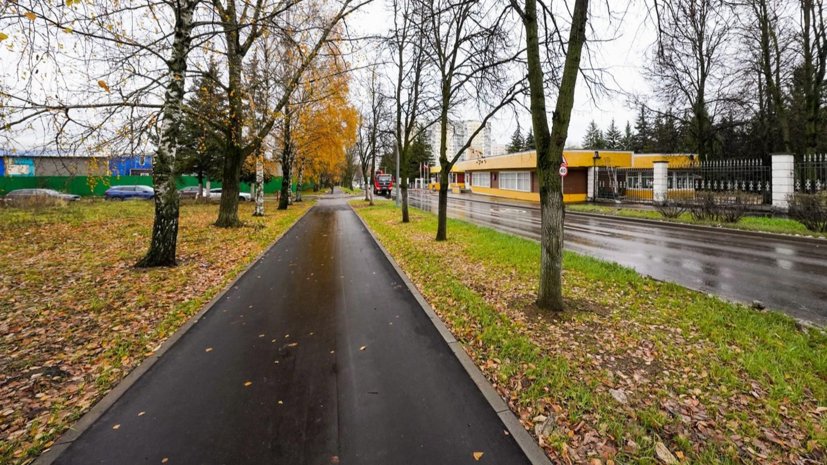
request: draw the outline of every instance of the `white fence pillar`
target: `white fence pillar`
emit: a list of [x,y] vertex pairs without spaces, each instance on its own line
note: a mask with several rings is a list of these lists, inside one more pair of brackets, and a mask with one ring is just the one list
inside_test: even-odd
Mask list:
[[589,167],[587,174],[587,201],[594,201],[596,197],[596,176],[598,173],[599,168],[595,167]]
[[668,178],[668,161],[657,161],[653,163],[653,200],[656,202],[663,202],[667,200]]
[[781,210],[787,210],[789,205],[789,198],[794,192],[794,173],[795,161],[793,155],[772,155],[772,203],[773,207]]

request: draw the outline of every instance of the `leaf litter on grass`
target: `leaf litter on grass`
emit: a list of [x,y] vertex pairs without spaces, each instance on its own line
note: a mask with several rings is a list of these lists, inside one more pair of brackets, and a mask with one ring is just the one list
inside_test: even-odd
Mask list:
[[0,224],[6,226],[0,242],[0,346],[0,463],[25,463],[32,459],[145,358],[150,355],[192,314],[312,205],[308,202],[286,212],[271,211],[264,218],[251,218],[252,205],[241,204],[239,213],[247,223],[246,227],[223,229],[212,226],[217,213],[216,205],[182,205],[176,267],[144,270],[132,267],[148,246],[152,225],[153,204],[140,202],[110,203],[82,203],[39,213],[15,209],[0,209]]

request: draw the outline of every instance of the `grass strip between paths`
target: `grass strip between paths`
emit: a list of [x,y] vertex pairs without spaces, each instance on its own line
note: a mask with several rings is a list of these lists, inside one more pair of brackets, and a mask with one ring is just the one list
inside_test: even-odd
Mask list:
[[213,226],[219,207],[214,204],[184,203],[181,208],[177,267],[140,270],[132,267],[145,251],[152,233],[153,202],[78,202],[64,207],[33,211],[8,208],[0,210],[0,309],[0,463],[30,463],[64,431],[158,347],[314,204],[306,201],[277,212],[275,203],[267,203],[266,217],[252,218],[253,204],[239,204],[239,215],[245,222],[244,227],[224,229]]
[[674,219],[667,218],[656,211],[640,209],[583,204],[567,205],[566,209],[573,212],[589,213],[628,218],[633,218],[716,227],[750,231],[822,238],[827,238],[827,234],[808,230],[803,224],[791,219],[753,216],[745,216],[735,223],[728,223],[713,221],[699,221],[692,218],[691,214],[685,213]]
[[553,460],[577,463],[663,463],[673,459],[683,463],[826,463],[827,455],[827,336],[818,330],[799,330],[792,319],[777,313],[759,312],[678,286],[646,278],[628,268],[566,251],[564,261],[564,295],[568,309],[563,314],[546,314],[535,307],[540,252],[538,243],[449,218],[447,242],[435,243],[437,215],[411,209],[411,224],[401,224],[399,211],[386,201],[373,208],[362,201],[351,202],[527,428]]

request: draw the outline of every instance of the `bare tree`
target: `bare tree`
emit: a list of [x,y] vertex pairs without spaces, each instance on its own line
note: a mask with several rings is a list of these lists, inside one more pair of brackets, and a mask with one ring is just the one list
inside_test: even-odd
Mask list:
[[395,105],[395,124],[394,133],[396,141],[396,149],[399,154],[399,168],[400,178],[397,183],[401,199],[403,224],[409,222],[408,189],[408,182],[411,152],[417,137],[432,125],[420,120],[430,112],[424,80],[427,78],[425,48],[420,45],[428,33],[427,26],[419,0],[392,0],[392,9],[394,16],[394,26],[390,40],[396,74],[394,101]]
[[658,24],[658,43],[649,72],[659,96],[669,107],[676,107],[689,116],[686,122],[694,139],[696,151],[700,159],[705,159],[710,155],[713,138],[713,123],[719,106],[728,103],[732,75],[726,72],[728,53],[727,44],[732,37],[733,15],[728,5],[714,0],[653,0]]
[[[497,2],[476,2],[460,0],[423,0],[422,5],[430,33],[426,36],[427,53],[438,77],[440,138],[439,159],[441,169],[440,178],[438,225],[436,240],[447,240],[447,197],[450,171],[473,140],[498,111],[514,102],[523,90],[523,79],[509,85],[511,78],[507,68],[521,52],[512,46],[507,11],[497,11]],[[448,153],[448,128],[453,111],[468,104],[471,100],[482,115],[481,124],[454,153]]]
[[803,61],[802,66],[802,75],[806,124],[805,129],[805,153],[814,154],[818,146],[820,130],[821,107],[824,93],[825,70],[827,72],[827,23],[825,19],[823,0],[801,0],[801,48]]
[[580,69],[581,54],[586,38],[586,28],[589,4],[588,0],[575,0],[570,32],[555,110],[552,117],[552,126],[549,130],[546,107],[546,87],[540,49],[539,15],[537,9],[537,0],[526,0],[522,7],[514,0],[510,1],[522,20],[526,31],[526,53],[531,115],[537,154],[537,170],[540,186],[541,214],[541,259],[538,298],[537,303],[540,308],[553,311],[563,311],[562,284],[562,268],[564,233],[563,229],[564,213],[562,183],[558,170],[563,160],[563,152],[567,139],[577,80]]
[[[78,2],[71,8],[45,1],[18,3],[3,11],[0,21],[3,27],[14,25],[26,39],[20,41],[21,48],[18,66],[27,68],[31,72],[19,87],[4,92],[5,108],[0,126],[1,136],[13,140],[16,128],[32,127],[37,121],[44,133],[53,134],[49,147],[60,152],[112,153],[135,154],[150,149],[154,143],[153,174],[155,213],[151,243],[146,255],[136,265],[142,267],[175,265],[180,201],[175,183],[174,163],[183,122],[185,84],[195,28],[200,27],[195,15],[202,0],[180,0],[173,2],[134,2],[119,4]],[[152,26],[132,19],[151,18]]]

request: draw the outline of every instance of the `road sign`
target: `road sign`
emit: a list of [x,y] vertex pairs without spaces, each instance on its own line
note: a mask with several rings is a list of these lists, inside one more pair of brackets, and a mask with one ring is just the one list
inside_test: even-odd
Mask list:
[[565,154],[562,154],[562,161],[561,165],[566,166],[568,165],[567,158],[566,160]]
[[567,175],[568,171],[567,167],[562,165],[561,165],[559,169],[559,173],[561,177],[565,177]]

